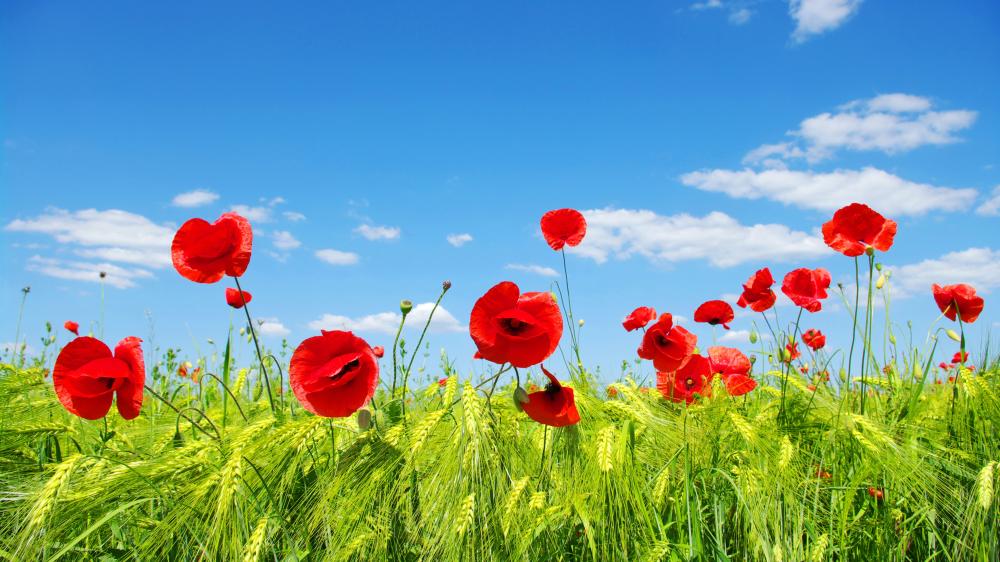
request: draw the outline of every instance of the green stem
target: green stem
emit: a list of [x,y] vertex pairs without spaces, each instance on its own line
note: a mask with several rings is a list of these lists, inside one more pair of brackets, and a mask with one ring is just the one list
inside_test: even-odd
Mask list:
[[450,287],[450,285],[446,284],[442,286],[442,290],[429,313],[428,318],[418,339],[416,346],[409,362],[404,372],[402,390],[404,397],[401,406],[401,410],[405,420],[405,397],[408,380],[412,367],[423,340],[428,330],[434,314],[438,308],[444,296]]
[[855,300],[854,311],[852,317],[852,336],[847,365],[847,377],[848,389],[852,386],[853,381],[852,372],[853,354],[857,332],[857,315],[859,306],[860,290],[860,271],[857,257],[854,258],[855,272]]
[[240,285],[238,276],[233,277],[243,305],[242,307],[247,319],[248,325],[255,347],[262,375],[263,376],[270,406],[272,413],[277,414],[277,411],[274,402],[268,375],[263,358],[251,316],[249,312],[245,295]]
[[23,313],[25,306],[27,296],[30,291],[27,287],[22,290],[22,300],[20,304],[16,330],[16,334],[14,342],[14,346],[11,351],[12,355],[12,359],[20,354],[19,349],[19,342],[21,327],[22,325]]
[[582,362],[579,351],[579,344],[576,332],[576,327],[572,307],[570,286],[568,276],[568,272],[565,248],[560,251],[562,257],[565,285],[566,283],[566,296],[570,333],[573,345],[574,354],[577,360],[577,368],[582,370]]
[[864,416],[866,395],[866,372],[871,363],[867,358],[871,348],[871,337],[872,325],[871,318],[873,313],[872,308],[873,275],[874,265],[874,253],[869,254],[869,275],[868,292],[866,298],[866,310],[864,334],[864,353],[861,360],[861,393],[860,414]]

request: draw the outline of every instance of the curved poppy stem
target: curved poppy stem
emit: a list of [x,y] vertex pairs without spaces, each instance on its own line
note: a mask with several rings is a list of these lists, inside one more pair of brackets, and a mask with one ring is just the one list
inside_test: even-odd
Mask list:
[[199,385],[203,386],[204,377],[211,377],[219,382],[224,389],[233,400],[240,414],[244,421],[248,421],[248,419],[241,407],[237,398],[221,378],[214,374],[206,372],[199,381]]
[[[168,400],[156,392],[148,385],[144,385],[145,390],[163,403],[165,404],[178,414],[178,416],[187,419],[196,428],[201,431],[207,436],[211,438],[215,437],[216,439],[220,438],[211,434],[183,412],[185,410],[179,409]],[[179,418],[178,419],[177,429],[179,429]]]
[[[405,397],[409,377],[412,367],[436,310],[437,310],[444,296],[450,288],[450,283],[442,284],[442,290],[434,304],[430,312],[411,356],[411,358],[403,374],[402,388],[403,398],[401,405],[402,414],[404,418],[406,410],[405,405],[406,402]],[[401,322],[400,328],[403,326]]]
[[244,310],[255,347],[268,396],[269,403],[272,413],[277,413],[274,402],[268,375],[263,359],[258,340],[248,308],[245,295],[241,288],[238,276],[233,276],[237,289],[240,295]]
[[279,370],[278,390],[281,406],[284,407],[284,396],[285,394],[283,385],[284,383],[284,375],[283,370],[280,363],[273,353],[270,353],[264,357],[271,359],[273,365]]
[[574,317],[572,307],[570,287],[568,276],[568,272],[565,248],[562,248],[560,251],[562,258],[564,274],[564,278],[566,286],[566,295],[570,332],[573,344],[573,350],[576,357],[578,370],[582,370],[582,361],[580,357],[578,336],[576,332],[577,327],[574,323]]
[[179,423],[182,416],[194,426],[210,437],[213,437],[209,433],[191,418],[183,413],[187,411],[193,411],[198,413],[202,419],[207,421],[215,432],[215,439],[221,441],[221,434],[215,424],[210,419],[205,412],[192,406],[188,406],[177,411],[177,416],[175,425],[175,429],[179,434]]
[[397,382],[398,367],[397,366],[397,352],[398,344],[405,321],[410,311],[408,310],[403,310],[401,320],[394,338],[392,351],[393,369],[393,381],[390,396],[390,401],[394,398]]

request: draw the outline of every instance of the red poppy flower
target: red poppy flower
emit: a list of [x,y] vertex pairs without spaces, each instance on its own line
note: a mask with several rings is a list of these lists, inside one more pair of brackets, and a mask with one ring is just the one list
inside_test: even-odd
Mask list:
[[803,267],[790,272],[785,276],[782,286],[782,292],[787,296],[797,305],[812,313],[819,311],[822,306],[821,300],[828,297],[826,290],[830,286],[831,280],[829,272],[822,268],[811,270]]
[[807,389],[812,392],[815,392],[817,387],[815,385],[811,384],[809,384],[808,386],[807,384]]
[[181,363],[178,367],[177,372],[178,376],[182,377],[183,378],[188,376],[188,368],[186,364],[185,363]]
[[289,368],[289,382],[296,397],[306,410],[323,417],[347,417],[366,404],[373,395],[377,386],[379,370],[374,353],[366,341],[347,331],[321,331],[321,335],[308,338],[297,347],[292,356]]
[[694,313],[694,321],[707,323],[714,326],[721,324],[726,330],[730,329],[728,323],[734,320],[734,312],[732,307],[724,301],[720,300],[712,300],[704,303],[698,307]]
[[438,386],[443,388],[443,387],[447,386],[448,381],[448,377],[442,377],[444,378],[440,378],[437,382]]
[[708,359],[700,355],[691,355],[687,362],[674,372],[657,372],[657,388],[665,398],[675,402],[683,401],[689,404],[695,400],[696,395],[707,396],[711,395],[710,379],[712,374],[711,366]]
[[562,386],[554,375],[542,366],[540,367],[549,381],[545,388],[528,394],[528,401],[522,405],[523,412],[535,421],[553,427],[561,427],[576,424],[581,420],[575,404],[573,389]]
[[752,365],[748,357],[738,349],[727,347],[715,346],[708,349],[709,359],[712,375],[719,375],[726,386],[727,392],[733,396],[741,396],[755,389],[757,385],[756,381],[750,376]]
[[640,358],[653,361],[654,367],[657,371],[671,372],[677,370],[693,352],[697,342],[696,336],[680,326],[673,326],[672,317],[669,313],[664,313],[657,322],[647,329],[637,353]]
[[882,500],[884,497],[884,492],[882,489],[874,487],[868,487],[868,494],[873,498],[877,500]]
[[515,367],[524,368],[541,363],[555,351],[561,338],[563,327],[560,311],[552,295],[547,292],[530,292],[521,294],[517,285],[506,280],[494,286],[474,304],[470,320],[470,334],[483,358],[498,364],[509,363]]
[[373,354],[374,354],[376,358],[382,358],[384,355],[384,350],[383,346],[377,345],[372,348]]
[[944,362],[942,362],[938,364],[939,368],[943,370],[947,370],[951,368],[951,367],[948,363]]
[[608,397],[613,398],[617,396],[618,394],[618,390],[615,386],[611,386],[607,387],[606,392]]
[[622,324],[625,330],[630,332],[640,328],[644,328],[650,322],[656,319],[656,312],[654,308],[642,306],[635,309],[625,318]]
[[825,243],[834,250],[850,257],[860,256],[871,248],[881,251],[887,251],[892,245],[897,228],[896,222],[884,217],[866,205],[858,203],[853,203],[836,211],[832,219],[823,225],[822,230]]
[[191,373],[191,378],[192,382],[196,383],[198,382],[201,371],[201,367],[196,367]]
[[172,244],[172,259],[175,269],[184,277],[192,281],[202,283],[213,283],[218,281],[225,275],[239,277],[244,273],[250,261],[252,246],[252,229],[247,219],[235,213],[225,213],[213,224],[199,218],[190,219],[182,225],[175,235]]
[[815,351],[817,351],[825,346],[826,338],[822,332],[816,329],[807,329],[802,335],[802,341],[808,346]]
[[236,309],[240,309],[247,303],[251,302],[252,298],[252,294],[246,291],[242,291],[242,298],[241,295],[241,291],[233,288],[226,288],[225,292],[227,304]]
[[962,322],[973,323],[978,318],[984,307],[984,299],[976,295],[976,291],[971,285],[961,284],[942,286],[933,283],[932,288],[933,296],[939,308],[946,317],[951,320],[956,320],[956,311]]
[[565,245],[574,246],[580,244],[586,233],[586,221],[582,214],[577,210],[565,208],[547,212],[542,217],[540,222],[542,231],[546,241],[553,250],[561,250]]
[[827,479],[827,480],[832,478],[832,475],[828,472],[822,469],[823,468],[818,468],[816,472],[816,477],[822,479]]
[[968,352],[959,351],[954,354],[952,359],[952,363],[962,363],[968,360]]
[[69,320],[64,323],[64,328],[69,331],[78,336],[79,325],[77,322]]
[[955,376],[949,376],[948,378],[948,382],[951,383],[955,382],[956,378]]
[[85,336],[76,338],[64,347],[57,358],[53,372],[53,380],[58,399],[69,412],[85,419],[94,420],[106,416],[110,409],[113,399],[117,394],[116,407],[123,419],[130,420],[138,416],[142,404],[145,372],[140,338],[128,337],[119,342],[113,354],[106,344],[94,338]]
[[771,272],[765,267],[754,273],[743,286],[744,289],[736,304],[742,308],[750,307],[752,311],[760,312],[764,312],[773,306],[776,300],[776,295],[771,288],[774,282]]
[[806,374],[810,371],[809,370],[808,366],[803,366],[799,368],[800,373],[805,374]]
[[785,362],[790,363],[801,356],[801,354],[797,348],[797,342],[794,342],[786,344],[785,349],[786,352],[785,357]]

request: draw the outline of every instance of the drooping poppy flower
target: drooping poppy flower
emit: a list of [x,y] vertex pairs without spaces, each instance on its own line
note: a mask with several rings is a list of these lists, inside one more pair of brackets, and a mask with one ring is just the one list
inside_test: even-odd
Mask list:
[[377,345],[372,348],[372,350],[376,358],[382,358],[384,355],[384,350],[383,346],[379,345]]
[[764,312],[773,306],[776,300],[776,295],[771,288],[774,284],[774,280],[769,268],[765,267],[754,273],[743,286],[743,291],[736,304],[744,309],[748,307],[755,312]]
[[191,373],[190,377],[191,377],[192,382],[197,383],[199,380],[202,369],[201,367],[196,367]]
[[705,396],[711,396],[710,378],[712,374],[710,361],[702,355],[691,355],[685,364],[674,372],[657,372],[657,388],[666,399],[676,402],[685,402],[689,404],[695,400],[696,395]]
[[74,321],[69,320],[64,323],[64,328],[74,334],[78,336],[79,324]]
[[687,359],[692,354],[697,343],[697,337],[682,327],[673,325],[672,314],[665,313],[660,316],[658,321],[647,329],[637,353],[640,358],[653,361],[654,367],[657,371],[670,372],[677,370]]
[[584,216],[577,210],[565,208],[547,212],[542,217],[540,223],[543,236],[550,247],[557,251],[562,249],[566,246],[577,246],[585,237],[587,224]]
[[801,356],[801,354],[797,347],[797,342],[792,342],[785,345],[785,353],[783,357],[785,362],[790,363]]
[[246,218],[231,212],[222,215],[214,224],[199,218],[190,219],[181,226],[174,237],[171,248],[173,265],[182,276],[192,281],[200,283],[215,283],[226,275],[237,277],[243,275],[249,263],[252,249],[252,229]]
[[699,306],[694,313],[694,321],[707,323],[714,326],[721,324],[726,330],[730,329],[728,324],[734,320],[734,312],[732,306],[721,300],[710,300]]
[[958,315],[964,323],[973,323],[978,318],[984,307],[984,299],[976,295],[976,290],[968,284],[959,284],[943,286],[932,284],[932,290],[934,298],[939,308],[947,318],[954,321]]
[[113,354],[106,344],[95,338],[85,336],[76,338],[63,348],[57,358],[53,372],[53,381],[58,399],[70,413],[89,420],[95,420],[107,415],[115,396],[118,411],[124,419],[131,420],[138,416],[142,405],[145,371],[140,338],[127,336],[118,343]]
[[379,370],[374,352],[365,340],[348,331],[321,331],[321,335],[305,339],[294,351],[289,365],[289,383],[296,397],[306,410],[323,417],[347,417],[365,405],[373,395],[377,386]]
[[652,321],[656,319],[656,312],[654,308],[642,306],[635,309],[625,318],[622,324],[625,330],[630,332],[646,326]]
[[834,250],[850,257],[860,256],[870,249],[887,252],[892,245],[897,227],[896,221],[887,219],[866,205],[858,203],[853,203],[836,211],[832,219],[823,225],[822,230],[825,243]]
[[752,365],[748,357],[738,349],[727,347],[716,346],[708,348],[708,352],[712,375],[719,375],[726,386],[727,392],[733,396],[741,396],[755,389],[757,385],[756,381],[750,376]]
[[549,381],[544,389],[528,394],[528,401],[522,404],[522,408],[526,415],[535,421],[553,427],[562,427],[575,424],[580,421],[580,416],[576,407],[572,388],[562,386],[556,377],[542,365],[541,369]]
[[968,352],[964,352],[960,350],[960,351],[955,353],[951,361],[953,364],[957,364],[962,363],[968,360]]
[[825,346],[826,338],[822,332],[816,329],[807,329],[802,335],[802,341],[808,346],[815,351],[817,351]]
[[252,301],[252,294],[246,291],[242,291],[242,298],[241,295],[241,291],[234,288],[226,288],[225,293],[227,304],[233,308],[238,309],[242,308],[245,305]]
[[483,358],[498,364],[510,363],[514,367],[524,368],[541,363],[555,351],[562,335],[563,325],[560,310],[550,292],[530,292],[521,294],[517,285],[512,282],[504,281],[494,286],[474,304],[470,319],[470,334]]
[[790,272],[785,276],[782,286],[782,292],[787,296],[797,305],[812,313],[817,312],[822,308],[821,299],[825,299],[828,295],[826,291],[829,287],[831,282],[831,277],[828,271],[822,268],[813,269],[801,268]]

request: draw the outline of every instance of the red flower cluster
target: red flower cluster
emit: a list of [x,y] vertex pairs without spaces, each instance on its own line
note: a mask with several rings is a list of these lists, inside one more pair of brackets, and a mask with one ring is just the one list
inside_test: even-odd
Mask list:
[[654,367],[657,371],[670,372],[677,370],[692,354],[697,342],[696,336],[682,327],[673,325],[672,314],[664,313],[655,324],[647,329],[637,353],[640,358],[652,360]]
[[289,367],[289,383],[296,397],[306,410],[325,417],[347,417],[365,405],[374,394],[377,386],[379,369],[374,352],[366,341],[347,331],[321,331],[321,335],[307,338],[294,350]]
[[949,319],[954,321],[959,317],[963,323],[974,323],[984,308],[984,299],[976,295],[976,291],[972,286],[965,284],[942,286],[933,283],[932,290],[935,301],[942,313]]
[[113,353],[104,343],[94,338],[85,336],[76,338],[62,349],[58,356],[52,373],[55,390],[59,400],[70,413],[89,420],[95,420],[106,416],[115,397],[118,411],[124,419],[131,420],[139,415],[143,399],[145,372],[140,338],[128,337],[119,342]]
[[693,402],[697,396],[711,396],[711,384],[712,368],[708,359],[700,355],[690,355],[683,365],[675,371],[665,372],[657,372],[657,380],[656,387],[665,398],[675,402],[685,402],[689,404]]
[[174,237],[171,250],[174,268],[184,277],[197,283],[215,283],[225,275],[240,277],[246,270],[251,257],[252,243],[252,229],[247,219],[235,213],[225,213],[213,224],[199,218],[190,219],[181,226]]
[[748,357],[737,349],[728,347],[720,347],[716,346],[708,349],[710,364],[712,375],[719,375],[723,381],[729,394],[733,396],[741,396],[755,389],[757,385],[756,381],[750,376],[752,365]]
[[470,333],[481,357],[498,364],[510,363],[514,367],[524,368],[541,363],[555,351],[562,335],[563,325],[560,310],[551,294],[546,292],[530,292],[521,294],[518,286],[512,282],[506,281],[494,286],[474,304],[470,320]]
[[749,308],[756,312],[764,312],[773,306],[776,300],[776,295],[771,288],[774,284],[774,280],[769,269],[766,267],[755,272],[743,286],[743,291],[736,304],[742,308]]
[[801,336],[804,343],[813,350],[817,351],[825,346],[826,342],[826,337],[822,332],[816,329],[808,329]]
[[720,300],[712,300],[704,303],[698,307],[694,313],[694,321],[697,322],[707,323],[714,326],[721,324],[726,330],[730,329],[728,324],[734,320],[734,312],[732,307],[724,301]]
[[573,389],[561,385],[556,377],[542,365],[541,369],[549,381],[544,389],[528,394],[528,401],[522,405],[523,411],[532,419],[540,423],[554,427],[562,427],[575,424],[580,421],[580,416],[575,404]]

